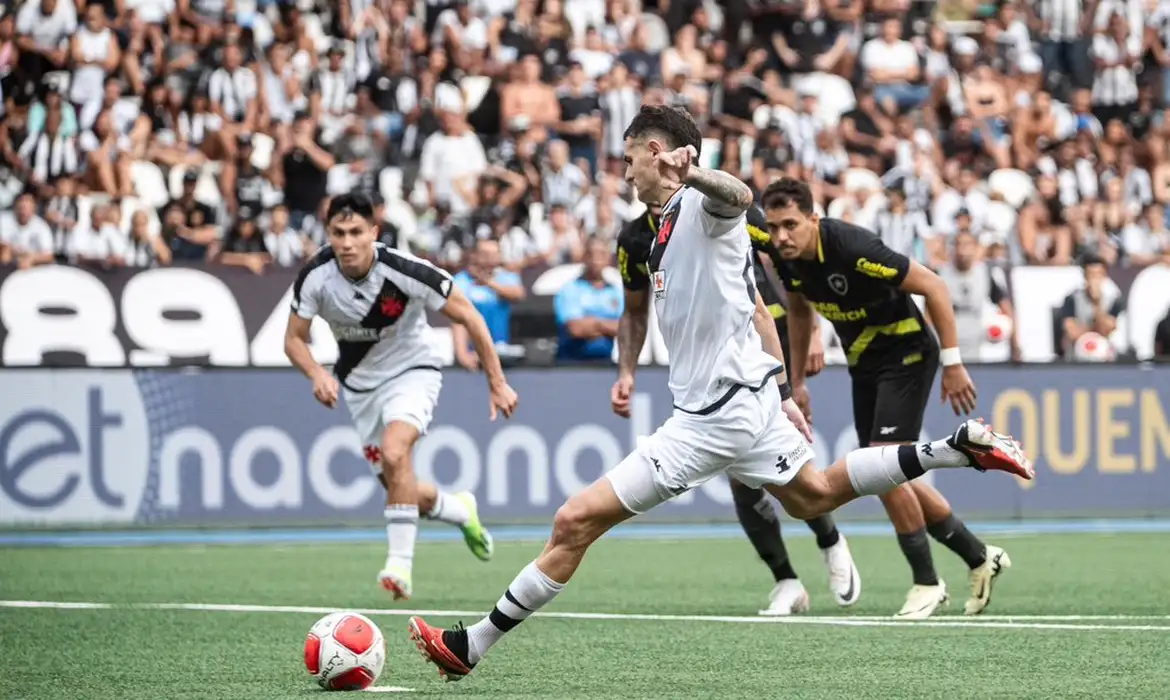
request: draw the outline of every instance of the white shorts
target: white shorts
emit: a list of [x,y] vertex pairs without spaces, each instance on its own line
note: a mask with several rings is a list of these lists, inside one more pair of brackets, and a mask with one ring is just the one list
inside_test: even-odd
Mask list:
[[345,402],[362,443],[363,453],[375,474],[381,474],[381,444],[384,428],[392,422],[399,421],[413,426],[422,434],[426,433],[433,416],[442,385],[442,376],[439,371],[431,369],[414,369],[406,372],[367,392],[356,392],[343,388],[342,392]]
[[760,488],[767,484],[786,485],[814,455],[811,447],[782,411],[779,390],[773,381],[756,393],[744,388],[718,410],[708,415],[697,415],[677,410],[654,434],[638,441],[636,450],[606,475],[623,505],[631,513],[643,513],[723,473],[752,488]]

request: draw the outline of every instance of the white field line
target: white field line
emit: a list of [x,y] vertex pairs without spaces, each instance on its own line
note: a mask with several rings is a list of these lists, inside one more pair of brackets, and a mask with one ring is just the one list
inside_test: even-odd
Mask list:
[[[913,627],[1027,629],[1127,631],[1157,631],[1170,632],[1170,625],[1107,624],[1085,624],[1091,621],[1170,621],[1170,616],[1134,615],[1063,615],[999,616],[974,619],[953,619],[939,618],[921,621],[900,621],[885,617],[867,616],[850,617],[806,616],[784,617],[597,613],[582,613],[552,611],[537,613],[541,617],[560,619],[627,621],[813,625],[851,627]],[[208,612],[323,614],[335,612],[337,608],[309,606],[279,606],[236,604],[166,603],[118,604],[110,603],[0,600],[0,608],[80,610],[113,610],[120,609],[197,611]],[[359,609],[351,611],[372,616],[482,617],[484,613],[476,611],[450,610]]]

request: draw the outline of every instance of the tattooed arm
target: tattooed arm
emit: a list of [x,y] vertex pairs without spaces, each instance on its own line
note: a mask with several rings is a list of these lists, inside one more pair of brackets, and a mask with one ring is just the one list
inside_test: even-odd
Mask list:
[[749,186],[730,173],[693,166],[688,169],[684,183],[704,195],[703,206],[707,213],[715,217],[726,219],[736,219],[746,211],[753,204],[754,196]]

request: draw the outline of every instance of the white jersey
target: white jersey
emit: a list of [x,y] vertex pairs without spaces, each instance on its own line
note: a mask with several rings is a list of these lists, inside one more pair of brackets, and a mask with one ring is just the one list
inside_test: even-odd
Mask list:
[[340,353],[333,372],[344,387],[354,392],[367,392],[411,369],[424,368],[439,369],[440,358],[431,339],[425,309],[440,310],[445,306],[452,287],[452,277],[429,262],[377,243],[373,267],[362,280],[351,280],[342,273],[331,246],[325,246],[303,267],[294,284],[292,310],[306,321],[320,315],[328,323],[338,343]]
[[703,207],[704,194],[684,186],[664,206],[661,221],[650,252],[649,267],[656,314],[670,361],[669,383],[676,409],[697,414],[713,413],[743,388],[757,390],[783,369],[781,362],[765,352],[753,324],[756,289],[752,260],[753,253],[743,214],[729,220],[710,213]]

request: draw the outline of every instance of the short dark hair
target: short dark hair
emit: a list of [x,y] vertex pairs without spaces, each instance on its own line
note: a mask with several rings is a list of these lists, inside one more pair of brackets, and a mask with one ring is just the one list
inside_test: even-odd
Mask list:
[[327,209],[325,221],[327,223],[340,215],[347,218],[351,215],[359,216],[369,221],[374,218],[374,206],[370,197],[362,192],[349,192],[332,198]]
[[1109,267],[1105,259],[1096,253],[1091,251],[1084,253],[1081,259],[1081,266],[1083,270],[1087,270],[1090,266],[1100,265],[1107,268]]
[[765,189],[761,197],[761,204],[766,209],[782,209],[794,204],[803,214],[812,214],[814,207],[812,194],[807,182],[786,176],[770,183]]
[[664,136],[668,147],[674,149],[689,146],[695,147],[696,154],[701,153],[702,135],[693,117],[683,109],[669,106],[643,105],[625,131],[623,138],[639,139],[654,134]]

